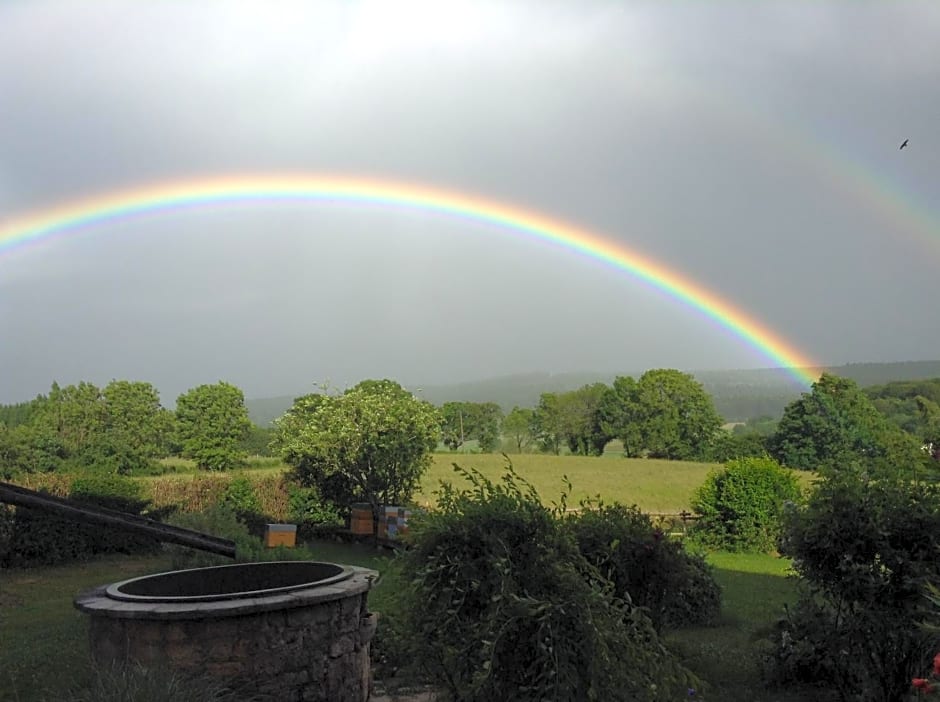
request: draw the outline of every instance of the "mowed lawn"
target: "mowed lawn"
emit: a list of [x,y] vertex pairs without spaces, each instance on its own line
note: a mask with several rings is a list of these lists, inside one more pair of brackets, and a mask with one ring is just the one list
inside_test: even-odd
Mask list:
[[[68,566],[6,571],[0,578],[0,702],[35,702],[68,699],[69,691],[88,683],[91,675],[87,639],[87,617],[74,609],[71,601],[77,593],[94,586],[169,568],[167,558],[114,557]],[[796,582],[785,577],[790,562],[770,555],[715,553],[708,556],[723,592],[722,618],[717,626],[681,630],[667,634],[668,645],[710,686],[695,697],[706,701],[739,702],[808,702],[814,698],[787,691],[768,691],[760,683],[760,655],[766,645],[761,641],[783,610],[784,604],[796,601]],[[387,573],[388,556],[364,546],[321,542],[310,544],[316,559],[370,567]],[[370,608],[381,613],[399,584],[382,578],[370,596]]]

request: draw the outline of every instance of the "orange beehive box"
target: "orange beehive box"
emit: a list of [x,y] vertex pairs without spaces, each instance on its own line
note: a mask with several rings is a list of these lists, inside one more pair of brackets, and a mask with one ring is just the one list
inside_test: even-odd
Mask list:
[[296,545],[296,525],[290,524],[267,524],[265,532],[265,547],[272,548],[278,546],[284,546],[292,548]]
[[366,535],[371,535],[373,532],[373,519],[371,507],[369,506],[354,505],[351,510],[350,521],[350,531],[355,534]]

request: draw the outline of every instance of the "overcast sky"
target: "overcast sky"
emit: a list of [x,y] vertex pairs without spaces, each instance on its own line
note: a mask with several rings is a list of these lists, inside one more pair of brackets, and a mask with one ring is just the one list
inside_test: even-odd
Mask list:
[[[793,2],[453,2],[182,2],[4,0],[0,5],[0,223],[79,198],[140,185],[231,173],[341,174],[416,183],[479,195],[565,220],[624,244],[723,297],[821,363],[940,359],[940,3]],[[432,214],[357,206],[245,204],[126,219],[0,254],[0,403],[30,399],[57,381],[140,379],[156,383],[168,405],[186,388],[224,378],[254,397],[307,392],[316,381],[342,385],[368,377],[393,377],[409,385],[467,380],[525,371],[639,371],[653,367],[704,369],[768,367],[772,361],[711,320],[622,272],[508,232]]]

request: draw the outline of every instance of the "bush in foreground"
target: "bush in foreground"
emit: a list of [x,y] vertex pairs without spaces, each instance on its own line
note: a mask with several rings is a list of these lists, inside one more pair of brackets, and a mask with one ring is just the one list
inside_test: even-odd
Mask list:
[[712,623],[717,619],[720,608],[720,589],[707,565],[701,557],[686,553],[681,542],[668,539],[660,530],[654,528],[650,518],[635,506],[627,507],[616,503],[609,506],[584,503],[580,513],[565,520],[565,526],[573,536],[582,555],[612,582],[617,596],[647,610],[657,630]]
[[437,511],[414,519],[410,548],[402,557],[403,580],[412,584],[405,594],[410,646],[429,674],[455,700],[469,701],[484,700],[672,700],[699,686],[693,675],[681,665],[663,645],[646,612],[612,596],[610,583],[581,555],[574,540],[557,517],[542,505],[533,489],[510,469],[499,484],[454,466],[471,485],[467,492],[446,484],[441,487]]
[[720,470],[712,471],[693,497],[692,508],[702,516],[692,531],[693,538],[709,547],[738,551],[754,550],[768,552],[777,548],[783,505],[800,499],[800,488],[795,476],[768,457],[748,457],[730,461]]
[[[155,539],[126,532],[116,528],[104,528],[98,525],[79,522],[39,510],[20,507],[0,510],[0,567],[28,567],[51,565],[90,558],[97,555],[109,553],[144,554],[157,552],[160,547]],[[143,498],[139,484],[130,478],[117,475],[92,474],[73,479],[68,489],[67,496],[77,502],[161,520],[169,510],[153,509],[148,501]]]
[[781,551],[790,556],[806,590],[797,605],[780,624],[772,661],[772,674],[778,683],[811,683],[828,687],[845,700],[865,699],[875,702],[906,699],[912,678],[921,676],[940,646],[939,629],[920,626],[925,621],[936,624],[940,618],[925,596],[925,585],[940,582],[940,485],[921,485],[898,479],[871,479],[850,472],[829,475],[811,496],[806,507],[787,512]]

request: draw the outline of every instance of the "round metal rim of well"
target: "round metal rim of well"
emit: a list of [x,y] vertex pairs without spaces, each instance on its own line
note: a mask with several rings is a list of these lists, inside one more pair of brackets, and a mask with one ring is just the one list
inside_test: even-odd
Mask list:
[[[268,597],[297,591],[323,587],[349,579],[355,572],[353,568],[339,564],[315,561],[265,561],[250,563],[239,563],[199,568],[168,571],[140,576],[108,585],[105,592],[107,598],[118,601],[141,603],[179,603],[179,604]],[[274,564],[291,565],[303,564],[312,565],[325,565],[341,569],[338,573],[319,580],[293,584],[280,587],[234,592],[184,596],[158,595],[135,595],[121,592],[121,588],[130,584],[154,578],[175,574],[203,572],[234,568],[245,568],[255,566],[269,566]]]

